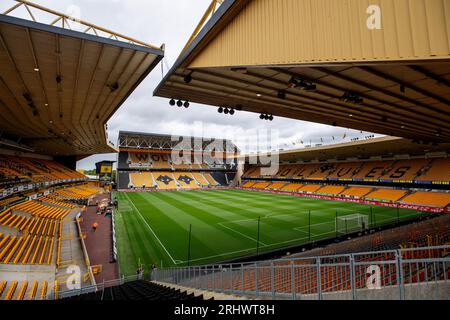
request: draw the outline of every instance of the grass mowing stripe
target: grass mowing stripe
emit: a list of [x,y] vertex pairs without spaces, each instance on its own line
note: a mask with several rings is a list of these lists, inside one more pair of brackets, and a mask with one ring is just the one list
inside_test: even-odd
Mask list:
[[[149,264],[157,262],[162,253],[156,250],[157,246],[154,242],[152,238],[149,238],[144,225],[138,221],[137,212],[136,214],[134,211],[123,215],[126,229],[127,227],[128,236],[133,239],[133,257],[132,266],[137,267],[139,259],[143,263],[148,265]],[[136,270],[132,270],[133,272]]]
[[[201,229],[206,224],[211,230],[215,230],[214,233],[218,232],[217,228],[217,224],[224,219],[220,217],[220,213],[225,213],[226,211],[221,209],[219,206],[214,206],[216,207],[209,206],[205,208],[200,204],[196,203],[195,199],[190,198],[186,198],[186,193],[180,193],[176,195],[173,193],[166,193],[163,197],[170,197],[173,201],[171,205],[181,210],[184,210],[185,213],[194,219],[192,222],[194,230],[200,226]],[[235,242],[235,245],[242,245],[242,240],[235,239],[235,235],[229,232],[229,228],[224,228],[227,230],[222,230],[219,233],[214,235],[219,237],[221,232],[227,233],[222,235],[227,242],[228,246],[229,245],[233,244],[229,242]],[[215,210],[215,213],[213,214],[206,209]],[[203,221],[198,219],[202,217]],[[244,234],[243,236],[248,239]],[[208,241],[211,239],[207,239]]]
[[[214,244],[210,242],[211,237],[207,239],[201,239],[208,233],[214,233],[215,229],[213,228],[204,221],[205,217],[202,219],[195,218],[187,214],[185,208],[179,209],[172,204],[177,201],[168,198],[168,193],[149,193],[144,194],[146,198],[146,208],[152,207],[153,211],[152,216],[152,220],[159,219],[158,223],[160,230],[163,228],[164,234],[160,233],[163,237],[166,244],[173,249],[171,252],[177,252],[176,256],[187,256],[189,223],[196,222],[197,226],[196,231],[200,225],[203,227],[202,232],[196,232],[192,234],[191,241],[192,247],[199,248],[203,248],[203,250],[199,252],[194,251],[192,254],[211,254],[216,252],[217,248],[213,248]],[[185,238],[179,239],[175,238],[181,234],[185,235]],[[213,237],[218,236],[215,234],[210,235]],[[229,240],[233,241],[234,239],[230,238]]]
[[[132,206],[134,207],[141,218],[142,220],[151,232],[161,246],[164,250],[165,252],[174,264],[176,264],[175,260],[174,259],[170,253],[168,251],[164,245],[153,230],[145,219],[135,205],[134,202],[131,201]],[[130,200],[127,193],[126,197],[127,195],[128,200]]]
[[[242,217],[247,218],[248,221],[254,221],[254,226],[250,225],[250,226],[243,225],[235,226],[235,228],[232,228],[235,232],[243,234],[254,234],[255,238],[257,235],[257,223],[258,216],[264,216],[271,212],[269,207],[265,212],[256,213],[250,210],[243,209],[241,205],[236,203],[240,200],[237,198],[232,202],[227,202],[227,204],[221,203],[220,208],[226,208],[226,211],[234,213],[235,218],[231,222],[235,220],[243,220]],[[285,222],[279,223],[274,223],[270,226],[266,226],[266,230],[275,228],[279,229],[276,231],[285,230],[289,229]],[[272,238],[268,232],[262,235],[262,239],[259,239],[264,243],[278,242],[277,238]],[[228,221],[225,221],[222,225],[223,227],[225,223],[230,223],[229,219],[233,218],[229,216],[226,216]],[[212,200],[204,200],[214,205],[217,201],[215,202]],[[189,194],[194,198],[195,191],[194,191]],[[236,213],[237,210],[239,214]]]
[[[372,211],[378,225],[397,220],[396,208],[373,206],[357,203],[328,200],[243,190],[194,190],[196,191],[118,194],[119,201],[129,199],[130,205],[125,204],[123,208],[131,210],[137,214],[123,215],[127,228],[123,230],[129,234],[120,238],[130,242],[132,259],[123,259],[124,263],[132,263],[135,255],[144,256],[145,261],[154,259],[155,254],[171,267],[186,263],[189,224],[193,225],[191,263],[213,263],[256,253],[257,223],[258,216],[261,216],[260,252],[306,243],[310,240],[318,240],[335,237],[335,223],[336,210],[340,216],[357,213],[369,216]],[[164,250],[142,221],[142,218],[151,227],[161,242],[171,254],[175,263],[168,257]],[[410,210],[399,210],[401,220],[421,214]],[[133,270],[134,265],[127,270]],[[311,227],[307,225],[311,220]]]

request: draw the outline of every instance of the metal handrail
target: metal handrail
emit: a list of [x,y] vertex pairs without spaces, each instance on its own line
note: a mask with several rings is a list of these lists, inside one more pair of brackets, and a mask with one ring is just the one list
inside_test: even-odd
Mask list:
[[61,27],[71,29],[71,25],[67,22],[70,21],[75,22],[86,27],[83,33],[87,33],[92,30],[96,36],[99,36],[98,31],[103,32],[109,35],[108,39],[114,39],[119,41],[122,39],[128,41],[129,43],[144,46],[150,48],[159,50],[164,47],[162,46],[159,48],[155,46],[132,38],[127,36],[107,29],[88,22],[84,21],[42,6],[34,3],[27,0],[13,0],[18,3],[14,5],[10,8],[3,12],[4,15],[8,15],[18,8],[24,6],[33,21],[37,23],[36,17],[31,13],[30,7],[57,16],[49,25],[54,26],[61,21]]
[[[450,256],[439,256],[450,249],[449,244],[441,246],[367,252],[342,255],[323,256],[304,258],[283,259],[251,263],[206,265],[186,268],[181,267],[161,269],[156,269],[152,274],[152,279],[167,283],[180,284],[203,290],[210,290],[234,294],[253,295],[266,297],[296,299],[304,297],[321,299],[331,297],[337,298],[336,294],[344,294],[343,298],[376,297],[376,293],[372,292],[369,286],[374,269],[377,273],[377,285],[387,290],[386,298],[402,299],[414,297],[418,299],[437,297],[441,299],[449,299],[448,291],[450,270]],[[409,253],[426,253],[421,256],[405,259],[404,254]],[[293,262],[307,259],[315,262],[304,264],[297,264]],[[363,258],[367,255],[366,259],[358,261],[354,258]],[[422,294],[417,288],[423,288]],[[276,266],[276,262],[284,263]]]

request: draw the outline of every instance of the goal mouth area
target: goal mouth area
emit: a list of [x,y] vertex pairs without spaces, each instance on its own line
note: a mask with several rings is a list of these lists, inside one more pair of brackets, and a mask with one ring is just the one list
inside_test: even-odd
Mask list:
[[369,217],[364,214],[354,213],[356,214],[351,214],[343,216],[336,217],[336,234],[340,235],[344,235],[360,231],[363,232],[369,228]]

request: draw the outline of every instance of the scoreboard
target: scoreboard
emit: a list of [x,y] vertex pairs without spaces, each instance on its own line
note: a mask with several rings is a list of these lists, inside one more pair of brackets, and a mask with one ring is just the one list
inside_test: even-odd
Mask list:
[[102,161],[97,163],[96,164],[96,173],[99,177],[99,181],[112,181],[112,179],[113,165],[114,161]]

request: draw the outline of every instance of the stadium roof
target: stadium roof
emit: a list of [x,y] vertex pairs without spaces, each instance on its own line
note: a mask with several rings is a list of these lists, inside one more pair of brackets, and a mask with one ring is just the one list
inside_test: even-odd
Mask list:
[[[431,145],[418,144],[404,138],[392,137],[386,136],[372,139],[355,141],[316,147],[300,149],[287,150],[279,152],[279,158],[281,162],[314,161],[336,160],[357,159],[368,159],[372,157],[384,157],[391,158],[397,156],[424,156],[428,154],[436,154],[441,156],[450,152],[450,143],[435,144]],[[252,159],[252,164],[257,154],[245,155],[245,160],[247,163]]]
[[[164,47],[158,48],[80,20],[74,21],[69,17],[23,0],[5,13],[9,15],[0,15],[0,106],[1,136],[29,146],[37,153],[62,156],[69,155],[85,156],[92,154],[118,151],[108,141],[106,126],[107,121],[164,56]],[[52,23],[46,24],[10,16],[11,12],[21,5],[43,11],[56,17]],[[67,29],[70,20],[72,24],[79,23],[85,30],[81,32]],[[62,27],[55,26],[57,22],[62,22]],[[30,13],[33,21],[35,16]]]
[[[118,138],[118,147],[126,149],[158,150],[174,150],[172,149],[190,151],[210,151],[214,150],[219,152],[226,151],[229,153],[239,152],[238,148],[231,140],[201,137],[172,135],[166,134],[148,133],[124,131],[120,131]],[[202,142],[201,150],[197,147],[199,142]]]
[[253,112],[304,120],[413,139],[424,142],[450,142],[450,32],[447,27],[450,23],[444,2],[438,1],[392,3],[379,1],[382,13],[382,30],[370,30],[366,25],[367,7],[355,2],[340,0],[326,2],[305,0],[288,1],[282,6],[271,0],[226,0],[197,33],[153,93],[158,96],[184,100],[216,106],[231,107]]

